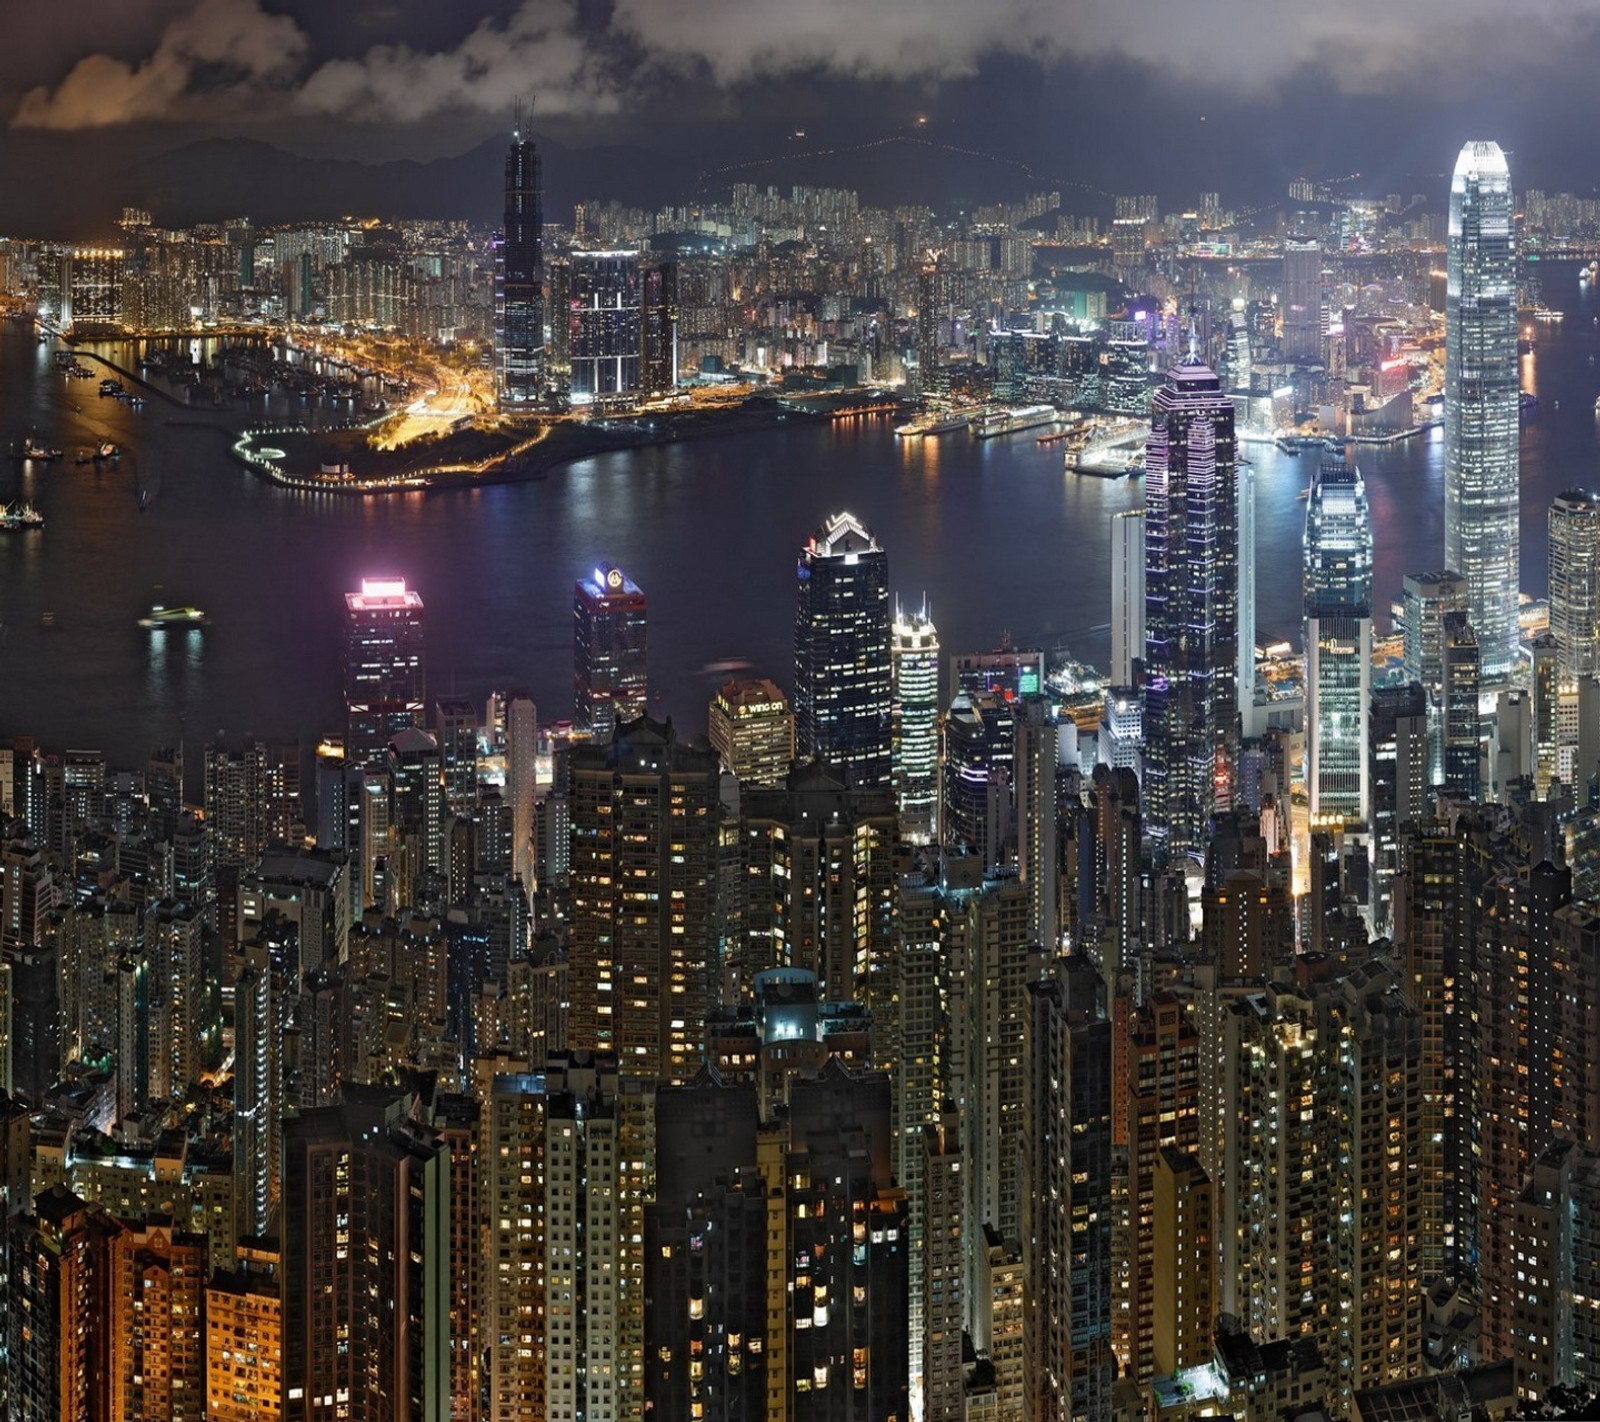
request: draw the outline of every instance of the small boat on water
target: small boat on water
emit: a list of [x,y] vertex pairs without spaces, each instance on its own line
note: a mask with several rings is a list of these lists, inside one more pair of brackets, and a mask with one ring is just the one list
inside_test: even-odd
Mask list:
[[138,625],[145,630],[156,631],[172,629],[181,630],[202,627],[206,621],[206,615],[202,610],[192,607],[167,607],[161,604],[154,604],[148,614],[138,620]]
[[42,529],[45,521],[42,515],[29,504],[24,502],[9,506],[0,506],[0,531],[9,532],[24,532]]
[[113,460],[120,460],[121,451],[114,443],[106,442],[99,446],[93,457],[97,461]]

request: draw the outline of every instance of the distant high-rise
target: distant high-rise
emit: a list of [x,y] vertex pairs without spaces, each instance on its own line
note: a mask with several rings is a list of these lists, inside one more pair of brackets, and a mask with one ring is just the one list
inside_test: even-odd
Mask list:
[[794,760],[794,718],[782,690],[766,678],[731,679],[722,686],[710,704],[708,715],[709,740],[721,757],[724,767],[742,783],[773,785],[783,784]]
[[931,843],[937,832],[939,785],[939,647],[937,631],[924,606],[919,612],[907,613],[897,607],[893,624],[891,649],[894,715],[894,786],[902,833],[911,843]]
[[1238,735],[1238,517],[1234,410],[1213,371],[1191,360],[1172,368],[1155,398],[1146,454],[1146,714],[1145,799],[1158,860],[1201,855],[1211,814],[1231,803],[1232,762]]
[[797,569],[795,709],[798,752],[803,757],[819,756],[848,771],[853,784],[862,788],[888,787],[892,780],[892,688],[890,622],[886,553],[867,527],[847,511],[830,517],[803,547]]
[[1285,242],[1283,259],[1282,352],[1285,361],[1300,364],[1313,364],[1321,361],[1322,314],[1321,278],[1322,266],[1321,243],[1314,240],[1292,239]]
[[651,394],[671,391],[678,383],[677,336],[680,309],[679,302],[679,267],[675,261],[653,262],[642,274],[642,387]]
[[385,762],[389,740],[400,731],[425,725],[425,683],[424,608],[420,594],[407,588],[404,578],[364,578],[360,592],[346,593],[345,699],[347,715],[346,760],[355,767],[380,766]]
[[1145,518],[1143,509],[1122,511],[1112,517],[1111,676],[1112,686],[1127,687],[1134,685],[1134,664],[1144,658],[1146,603],[1145,570]]
[[1357,467],[1334,458],[1324,462],[1313,482],[1305,520],[1303,586],[1308,777],[1312,818],[1337,819],[1346,824],[1364,826],[1370,813],[1367,706],[1371,683],[1371,644],[1372,534],[1364,483]]
[[567,310],[570,393],[575,405],[634,393],[641,389],[641,358],[643,346],[639,252],[631,250],[572,252],[569,257]]
[[1516,268],[1511,181],[1505,157],[1497,143],[1473,141],[1463,147],[1452,177],[1449,213],[1445,397],[1446,566],[1464,575],[1468,584],[1468,614],[1478,640],[1484,679],[1502,680],[1516,664],[1519,641],[1519,383],[1516,300]]
[[1444,618],[1444,684],[1442,706],[1442,783],[1448,794],[1464,800],[1477,801],[1480,782],[1480,730],[1479,699],[1482,679],[1481,646],[1474,629],[1465,614],[1453,611]]
[[1549,626],[1558,646],[1558,662],[1563,673],[1572,676],[1600,673],[1600,493],[1585,489],[1572,489],[1559,494],[1549,512]]
[[940,338],[940,303],[945,282],[940,253],[929,250],[919,270],[916,335],[917,375],[917,393],[924,399],[944,392],[949,387],[942,366],[942,344]]
[[528,406],[540,400],[544,384],[544,325],[542,231],[542,164],[536,145],[521,134],[520,121],[512,137],[505,164],[504,224],[496,259],[495,330],[499,399],[502,407]]
[[577,580],[574,590],[574,684],[576,724],[597,739],[606,739],[619,721],[636,719],[647,710],[646,654],[647,650],[646,599],[640,588],[616,566],[608,563],[597,567],[590,576]]

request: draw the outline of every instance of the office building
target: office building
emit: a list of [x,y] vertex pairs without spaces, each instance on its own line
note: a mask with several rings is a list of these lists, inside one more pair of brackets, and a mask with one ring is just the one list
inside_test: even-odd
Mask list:
[[847,511],[828,518],[803,547],[797,568],[794,705],[798,754],[803,758],[820,757],[848,773],[852,784],[865,789],[891,786],[893,755],[891,636],[886,553],[867,527]]
[[521,133],[520,114],[505,161],[503,226],[496,252],[495,289],[495,336],[498,396],[503,410],[531,407],[541,399],[545,386],[544,271],[542,248],[542,161],[536,145]]
[[1145,651],[1146,592],[1145,585],[1145,533],[1144,510],[1121,511],[1111,518],[1112,595],[1111,600],[1111,684],[1120,688],[1135,686],[1135,663],[1142,664]]
[[568,353],[570,364],[570,398],[577,406],[634,395],[640,390],[642,340],[639,253],[630,249],[605,251],[574,251],[568,257],[567,296]]
[[1371,688],[1372,634],[1372,534],[1364,483],[1354,463],[1327,460],[1317,472],[1308,501],[1304,535],[1303,595],[1308,782],[1313,823],[1344,825],[1364,832],[1370,813],[1367,707]]
[[944,714],[941,841],[947,847],[964,849],[978,856],[986,869],[996,869],[1009,862],[1012,840],[1013,780],[1016,750],[1017,702],[996,691],[957,694]]
[[1372,691],[1368,721],[1369,780],[1371,799],[1371,908],[1374,931],[1384,934],[1391,930],[1393,884],[1400,871],[1402,827],[1425,818],[1430,783],[1426,694],[1419,683],[1409,682],[1401,686],[1379,687]]
[[1238,551],[1237,478],[1233,407],[1214,372],[1196,362],[1175,366],[1156,395],[1146,453],[1146,742],[1144,796],[1157,862],[1201,856],[1211,815],[1230,806],[1238,729]]
[[1445,565],[1466,578],[1469,620],[1478,640],[1483,679],[1490,682],[1504,680],[1516,665],[1519,645],[1519,379],[1514,205],[1508,166],[1498,143],[1475,141],[1463,146],[1453,173],[1449,209],[1445,395]]
[[1422,685],[1427,702],[1429,721],[1429,786],[1441,783],[1443,778],[1445,633],[1444,620],[1448,613],[1467,613],[1467,583],[1459,574],[1443,571],[1404,575],[1401,594],[1402,644],[1402,663],[1405,680]]
[[647,608],[644,593],[617,566],[605,562],[574,584],[574,718],[578,727],[600,741],[609,737],[618,723],[644,716],[648,705],[647,666]]
[[1323,311],[1322,286],[1322,253],[1320,241],[1291,237],[1284,242],[1282,308],[1282,354],[1285,361],[1294,364],[1320,364],[1322,359]]
[[1481,729],[1479,702],[1483,673],[1480,644],[1475,629],[1463,613],[1447,613],[1444,620],[1442,719],[1442,788],[1454,798],[1476,802],[1480,787]]
[[1237,509],[1238,531],[1237,554],[1237,647],[1236,662],[1237,702],[1241,720],[1241,733],[1247,736],[1259,735],[1264,728],[1255,720],[1256,642],[1256,607],[1255,574],[1256,542],[1255,471],[1253,465],[1241,461],[1237,468]]
[[783,783],[793,765],[795,750],[794,719],[786,696],[776,684],[766,678],[745,678],[726,681],[711,701],[708,714],[709,740],[720,756],[724,768],[743,784],[774,785]]
[[937,631],[924,604],[919,612],[907,613],[897,605],[891,632],[891,658],[893,689],[893,782],[903,838],[912,843],[931,843],[937,835],[940,771],[939,730],[939,645]]
[[615,1054],[628,1075],[672,1081],[688,1080],[700,1067],[706,1012],[713,998],[715,896],[718,870],[719,761],[711,748],[681,743],[671,725],[643,718],[620,725],[610,743],[575,746],[570,753],[572,828],[569,934],[572,993],[569,1039],[573,1049]]
[[1600,493],[1585,489],[1569,489],[1558,496],[1551,506],[1548,524],[1549,591],[1549,624],[1558,648],[1560,670],[1567,676],[1593,675],[1600,671]]
[[360,591],[345,594],[346,624],[344,682],[347,723],[345,751],[347,761],[356,767],[382,766],[391,739],[397,732],[425,725],[426,700],[424,607],[422,597],[401,578],[364,578]]

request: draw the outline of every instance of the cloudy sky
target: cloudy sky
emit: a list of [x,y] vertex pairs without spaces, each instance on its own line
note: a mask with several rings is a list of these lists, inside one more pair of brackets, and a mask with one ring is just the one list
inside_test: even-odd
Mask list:
[[566,141],[689,145],[712,161],[753,156],[804,127],[811,142],[864,142],[923,121],[933,139],[1022,159],[1042,175],[1110,182],[1122,190],[1219,187],[1241,195],[1280,190],[1284,175],[1360,170],[1380,190],[1445,169],[1463,137],[1493,135],[1514,151],[1519,180],[1588,191],[1600,170],[1594,150],[1600,7],[1594,0],[1029,0],[226,0],[82,0],[49,5],[0,0],[8,15],[0,48],[0,122],[33,144],[113,132],[169,143],[207,134],[252,134],[297,150],[353,157],[436,156],[465,148],[503,125],[516,98],[534,96],[536,128]]

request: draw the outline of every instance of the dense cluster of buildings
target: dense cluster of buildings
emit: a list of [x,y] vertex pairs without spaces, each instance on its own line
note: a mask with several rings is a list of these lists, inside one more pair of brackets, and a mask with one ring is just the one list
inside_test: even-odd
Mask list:
[[[944,649],[930,608],[891,580],[891,551],[851,512],[832,513],[797,547],[792,666],[728,680],[692,729],[651,715],[647,592],[610,562],[575,578],[571,719],[508,687],[476,703],[431,686],[425,595],[398,576],[367,579],[343,601],[344,726],[313,750],[253,741],[155,749],[141,768],[15,736],[0,751],[0,1406],[11,1418],[802,1419],[1076,1422],[1494,1416],[1600,1386],[1600,1015],[1600,495],[1573,489],[1551,508],[1549,630],[1524,640],[1516,597],[1516,296],[1508,172],[1494,144],[1467,146],[1450,202],[1446,365],[1447,544],[1402,586],[1399,666],[1373,661],[1374,521],[1353,446],[1322,451],[1305,510],[1302,698],[1267,697],[1254,651],[1254,490],[1239,438],[1253,399],[1206,362],[1219,343],[1197,303],[1144,413],[1145,508],[1113,520],[1113,669],[1104,690],[1066,688],[1034,648]],[[606,396],[628,377],[618,292],[651,305],[627,213],[584,211],[578,228],[607,245],[550,256],[541,249],[538,155],[519,139],[507,161],[508,218],[488,266],[502,397],[537,407],[560,361]],[[1331,349],[1319,279],[1291,246],[1275,339],[1310,371]],[[874,220],[844,194],[734,194],[761,223],[850,232]],[[1148,262],[1155,206],[1129,200],[1111,229],[1118,260]],[[1053,210],[999,211],[963,259],[1021,263],[1006,233]],[[594,321],[596,350],[551,340],[551,303]],[[957,379],[942,324],[924,356]],[[946,278],[942,257],[914,268],[925,292]],[[1195,232],[1227,229],[1214,200]]]

